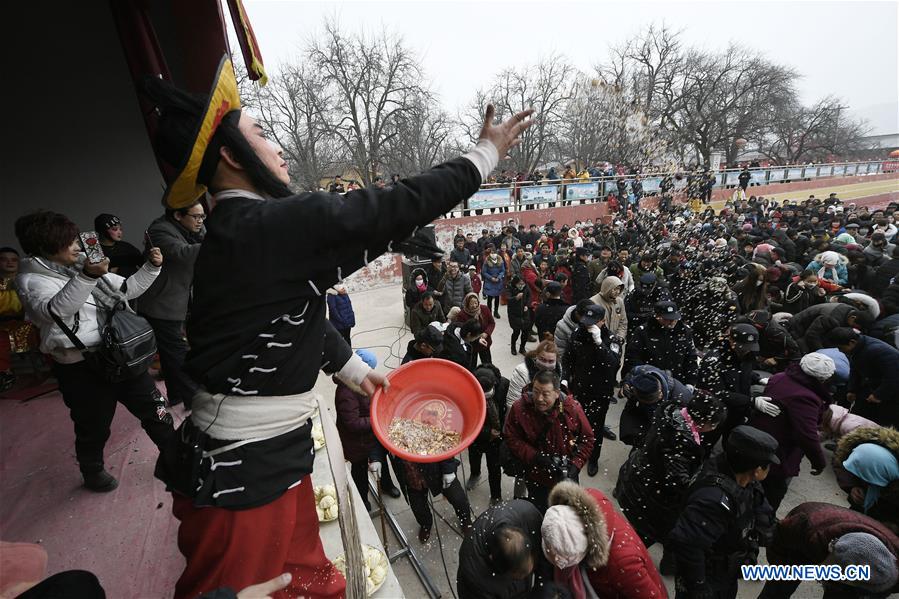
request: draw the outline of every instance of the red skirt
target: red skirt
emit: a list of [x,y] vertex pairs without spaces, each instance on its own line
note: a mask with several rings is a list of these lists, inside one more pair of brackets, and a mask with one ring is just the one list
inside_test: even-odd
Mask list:
[[179,520],[178,545],[188,564],[176,585],[174,599],[194,599],[200,595],[220,587],[228,587],[237,592],[249,586],[269,580],[285,572],[292,573],[292,582],[288,587],[273,596],[279,599],[301,597],[313,599],[337,599],[345,596],[345,579],[325,555],[321,541],[311,478],[307,475],[300,483],[269,504],[245,510],[233,510],[211,507],[196,508],[190,499],[177,494],[173,496],[173,513]]

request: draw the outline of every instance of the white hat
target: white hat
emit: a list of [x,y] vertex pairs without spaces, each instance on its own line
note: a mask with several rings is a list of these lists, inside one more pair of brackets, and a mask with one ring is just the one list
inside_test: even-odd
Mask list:
[[554,559],[554,564],[561,569],[566,569],[579,563],[585,558],[588,547],[588,541],[583,522],[575,509],[567,505],[556,505],[549,508],[544,517],[541,529],[544,553],[551,553]]
[[821,254],[821,260],[822,264],[829,265],[837,265],[840,261],[840,256],[837,252],[833,251],[826,251]]
[[834,374],[836,366],[833,360],[828,356],[821,353],[814,352],[804,355],[800,361],[800,367],[804,373],[820,381],[825,381],[831,378]]

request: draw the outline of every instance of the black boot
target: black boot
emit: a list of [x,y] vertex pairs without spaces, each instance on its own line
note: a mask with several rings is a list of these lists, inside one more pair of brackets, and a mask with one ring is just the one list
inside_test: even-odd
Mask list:
[[114,490],[118,487],[118,481],[104,469],[93,472],[83,472],[84,487],[95,492],[110,492]]
[[604,426],[602,432],[602,436],[606,439],[613,441],[617,440],[617,436],[608,426]]
[[598,460],[589,459],[588,463],[587,474],[591,477],[598,475]]

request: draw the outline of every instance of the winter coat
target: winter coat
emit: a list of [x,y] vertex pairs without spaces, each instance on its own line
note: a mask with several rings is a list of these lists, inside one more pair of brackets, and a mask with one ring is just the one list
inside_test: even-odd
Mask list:
[[660,383],[662,394],[661,400],[654,404],[642,404],[634,398],[628,398],[621,414],[619,426],[619,438],[623,443],[636,447],[643,446],[645,436],[652,424],[655,413],[668,404],[675,404],[682,407],[688,405],[692,397],[692,392],[684,385],[677,380],[668,372],[650,365],[636,366],[628,375],[647,374],[656,378]]
[[776,418],[760,413],[754,414],[749,424],[757,429],[767,432],[778,441],[777,454],[781,464],[771,464],[769,475],[780,479],[798,476],[803,455],[809,460],[813,469],[823,470],[827,464],[819,434],[819,429],[830,398],[827,386],[802,371],[798,364],[790,364],[784,372],[776,374],[769,379],[764,394],[782,409]]
[[461,309],[463,302],[465,296],[472,291],[471,282],[467,274],[460,272],[454,279],[447,274],[443,279],[437,289],[443,294],[440,298],[444,310],[447,314],[451,308],[458,307]]
[[754,361],[750,356],[743,359],[738,358],[726,341],[706,352],[699,364],[698,387],[708,391],[720,398],[727,405],[728,411],[726,424],[719,428],[728,430],[744,421],[750,414],[750,396],[753,374]]
[[626,339],[628,325],[628,321],[624,297],[627,290],[623,290],[614,300],[610,296],[611,292],[616,288],[623,285],[622,280],[615,276],[608,276],[602,280],[599,293],[589,299],[594,303],[599,305],[605,309],[605,325],[612,334],[622,339]]
[[880,428],[880,425],[870,420],[852,413],[848,409],[837,404],[831,404],[828,409],[830,410],[831,417],[827,425],[833,436],[839,439],[859,428]]
[[477,272],[469,272],[469,276],[472,288],[472,292],[479,296],[481,292],[483,287],[482,280],[480,276]]
[[899,277],[897,277],[891,285],[889,285],[880,297],[883,307],[884,315],[890,315],[899,313]]
[[[892,409],[893,414],[897,413],[896,407],[899,402],[899,350],[877,339],[860,334],[858,344],[850,356],[850,375],[849,392],[857,392],[864,388],[866,392],[873,393],[882,403],[880,407]],[[881,422],[885,426],[896,425],[896,422],[889,423]],[[864,401],[864,396],[857,399]]]
[[[837,284],[844,286],[848,284],[848,272],[846,264],[842,260],[835,266],[836,274],[836,280],[833,278],[832,269],[828,268],[825,272],[825,277],[819,277]],[[812,270],[817,273],[821,270],[824,265],[813,259],[807,266],[806,268]]]
[[461,323],[455,322],[449,325],[444,333],[443,349],[437,357],[454,362],[469,370],[472,368],[474,355],[471,345],[462,339],[460,333]]
[[332,293],[327,293],[327,300],[329,319],[334,326],[338,331],[350,329],[356,325],[355,316],[350,297],[348,294]]
[[572,507],[583,521],[588,544],[587,554],[581,563],[594,594],[604,599],[668,599],[666,587],[646,548],[626,518],[616,510],[613,504],[601,491],[592,488],[584,489],[573,483],[558,485],[549,495],[549,505],[566,505]]
[[[518,290],[514,285],[509,285],[506,291],[507,297],[507,315],[509,322],[509,326],[513,329],[525,329],[529,326],[531,315],[530,309],[531,301],[531,293],[526,284],[522,290]],[[522,298],[518,299],[518,294],[522,294]]]
[[147,230],[152,243],[161,250],[164,260],[162,269],[152,284],[140,297],[136,302],[136,310],[140,313],[160,320],[184,321],[187,315],[195,263],[200,251],[202,234],[192,234],[170,217],[162,216],[152,222]]
[[499,297],[504,289],[506,272],[505,265],[502,259],[497,256],[498,259],[494,262],[485,259],[481,272],[483,283],[483,294],[489,297]]
[[555,405],[546,413],[539,412],[534,405],[533,397],[527,391],[512,406],[506,418],[503,435],[510,453],[525,465],[525,480],[550,489],[560,478],[561,474],[536,465],[537,454],[543,453],[552,456],[567,456],[570,462],[579,469],[583,467],[591,453],[595,442],[594,433],[580,404],[571,397],[560,392]]
[[[867,483],[857,478],[843,467],[843,463],[848,459],[854,449],[861,444],[872,443],[882,446],[891,452],[899,460],[899,433],[896,429],[887,427],[877,428],[858,428],[841,439],[838,444],[833,456],[833,465],[838,484],[846,493],[850,493],[853,487],[867,488]],[[894,480],[881,491],[876,503],[869,508],[867,515],[881,522],[890,524],[895,531],[899,525],[899,480]]]
[[572,316],[576,306],[572,305],[565,312],[562,318],[557,324],[554,335],[554,339],[557,349],[557,359],[561,362],[568,347],[570,340],[572,334],[578,325],[574,320]]
[[893,279],[899,275],[899,258],[893,258],[879,266],[875,272],[874,280],[871,291],[876,296],[880,295],[890,284]]
[[337,386],[335,395],[336,424],[343,449],[344,457],[351,462],[358,462],[367,460],[377,449],[379,444],[371,428],[370,407],[370,398],[359,389],[354,390],[335,377],[334,381]]
[[[512,373],[506,400],[506,411],[512,408],[511,407],[522,395],[528,389],[533,378],[540,370],[532,358],[526,357],[524,361],[516,366]],[[557,358],[555,370],[556,374],[561,378],[561,361]]]
[[543,283],[535,269],[526,266],[521,269],[521,277],[525,282],[530,294],[530,299],[527,307],[533,312],[541,298]]
[[705,448],[697,440],[691,427],[682,414],[684,407],[676,403],[667,403],[657,411],[656,416],[646,436],[644,445],[632,451],[620,470],[614,493],[622,510],[640,534],[655,540],[662,540],[673,526],[678,517],[692,478],[702,466]]
[[542,340],[546,333],[553,335],[559,322],[563,317],[569,306],[561,299],[548,298],[538,306],[535,315],[534,321],[538,335],[538,339]]
[[759,331],[759,340],[760,349],[758,353],[759,358],[776,358],[781,361],[798,360],[803,355],[796,341],[787,329],[775,321],[769,312],[759,312],[756,321],[751,321],[746,317],[739,318],[734,321],[750,324]]
[[492,364],[487,363],[480,366],[475,370],[475,376],[480,369],[488,370],[492,373],[497,382],[494,388],[494,393],[493,397],[486,400],[486,414],[484,423],[481,432],[476,440],[476,443],[485,444],[493,440],[491,433],[492,428],[502,433],[503,423],[505,418],[506,408],[506,399],[509,391],[510,381],[502,376],[498,368]]
[[794,281],[788,285],[784,294],[783,303],[783,309],[791,314],[795,315],[809,307],[821,304],[825,302],[824,296],[818,293],[818,287],[811,288],[799,286],[798,281]]
[[788,329],[799,344],[804,353],[813,352],[828,345],[827,336],[830,331],[838,327],[846,326],[847,318],[854,308],[846,304],[829,302],[807,308],[789,320]]
[[[423,294],[428,291],[434,291],[433,287],[429,283],[430,279],[425,269],[421,268],[416,268],[411,271],[409,282],[410,287],[406,289],[404,296],[406,306],[411,309],[420,302]],[[422,276],[425,288],[422,292],[415,286],[415,279],[418,275]],[[434,298],[439,301],[441,298]]]
[[568,376],[571,391],[580,401],[585,402],[587,398],[609,398],[614,392],[617,373],[620,363],[620,345],[611,343],[611,334],[605,326],[600,327],[601,341],[597,341],[589,330],[582,325],[573,332],[569,347],[564,356],[565,364],[562,369]]
[[[766,549],[768,563],[786,565],[821,564],[830,556],[832,542],[845,534],[858,532],[870,534],[876,537],[899,559],[899,537],[879,521],[863,514],[833,504],[818,502],[807,502],[799,505],[790,511],[776,526],[771,544]],[[899,593],[899,583],[890,590]]]
[[[51,356],[57,362],[67,364],[83,361],[82,352],[76,348],[50,315],[51,301],[53,311],[77,336],[88,349],[101,345],[99,315],[96,304],[91,298],[91,293],[97,284],[97,280],[82,274],[69,278],[50,269],[48,259],[34,257],[26,257],[20,261],[19,270],[15,283],[27,318],[38,327],[40,334],[40,351]],[[113,273],[106,274],[102,278],[115,289],[124,288],[123,295],[126,300],[137,298],[149,288],[160,273],[161,268],[146,263],[127,280]]]
[[489,508],[473,522],[471,534],[464,537],[459,553],[459,562],[457,576],[458,599],[514,599],[525,596],[530,590],[532,578],[514,579],[497,570],[491,562],[489,551],[492,539],[502,527],[514,527],[525,531],[529,545],[534,550],[535,562],[543,560],[541,529],[543,516],[531,502],[521,499],[513,499]]
[[873,243],[869,243],[863,250],[863,253],[868,264],[876,268],[885,264],[889,261],[893,255],[895,245],[887,243],[882,247],[878,248],[873,245]]
[[411,331],[414,335],[425,328],[432,322],[436,321],[441,323],[445,322],[446,317],[441,304],[435,299],[433,309],[429,312],[425,311],[420,301],[413,307],[410,313],[410,327]]
[[589,270],[587,264],[576,257],[572,275],[573,303],[575,304],[582,299],[587,299],[590,295],[591,287],[589,274]]
[[[486,335],[486,340],[489,348],[492,343],[492,334],[495,329],[495,320],[489,307],[485,304],[480,304],[478,310],[478,319],[481,325],[482,333]],[[474,318],[463,309],[456,315],[456,322],[461,324]],[[466,296],[466,302],[471,297],[478,299],[476,294],[471,293]]]
[[638,364],[649,364],[671,372],[674,377],[685,384],[695,385],[697,381],[697,353],[691,330],[682,320],[672,329],[663,328],[654,317],[645,324],[632,331],[628,339],[624,370],[625,374]]
[[466,269],[472,262],[472,256],[469,250],[463,247],[461,250],[454,248],[450,253],[449,261],[458,263],[461,269]]

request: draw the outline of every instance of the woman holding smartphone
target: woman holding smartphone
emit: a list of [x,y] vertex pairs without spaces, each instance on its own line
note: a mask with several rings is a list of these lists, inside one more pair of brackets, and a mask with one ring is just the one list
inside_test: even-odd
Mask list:
[[110,425],[119,401],[140,420],[143,428],[158,447],[162,447],[173,434],[172,420],[158,394],[153,379],[146,373],[112,384],[88,367],[83,355],[55,321],[53,315],[59,318],[89,350],[101,344],[101,312],[138,296],[151,285],[160,271],[162,256],[157,247],[151,249],[146,263],[127,280],[109,271],[109,258],[91,263],[82,251],[77,226],[63,214],[47,211],[38,211],[19,218],[15,224],[15,232],[21,246],[28,256],[22,260],[16,282],[27,317],[40,328],[40,350],[51,356],[59,387],[75,427],[75,450],[86,488],[98,492],[110,492],[118,486],[118,481],[104,469],[103,451],[110,434]]

